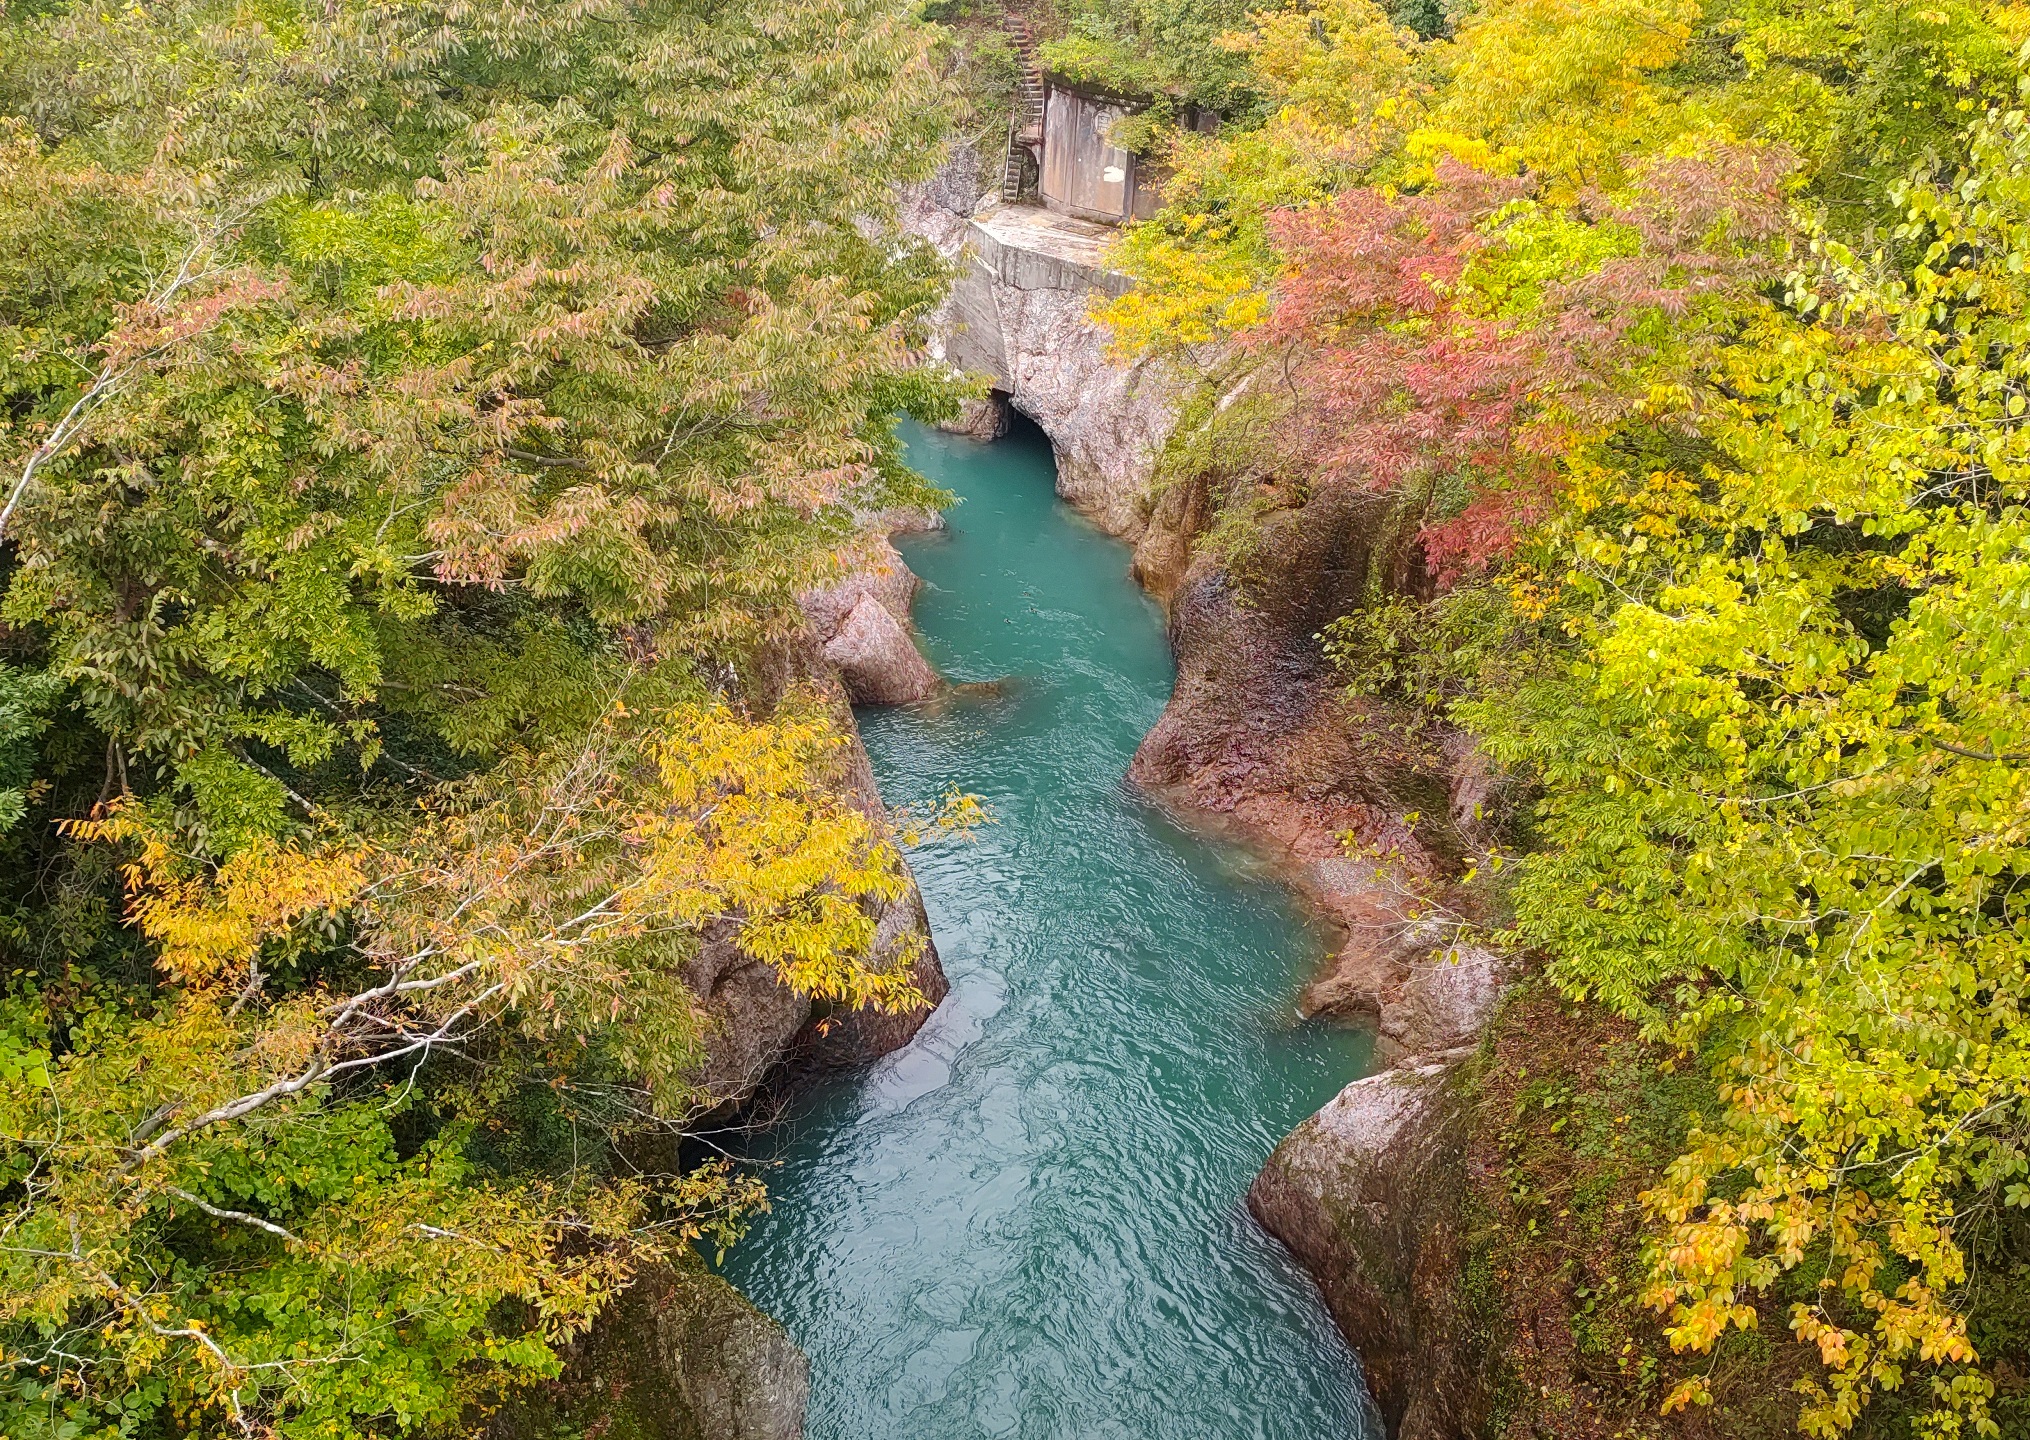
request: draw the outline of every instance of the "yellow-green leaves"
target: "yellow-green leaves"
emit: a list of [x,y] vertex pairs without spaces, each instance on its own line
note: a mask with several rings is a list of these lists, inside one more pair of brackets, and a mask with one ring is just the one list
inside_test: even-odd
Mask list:
[[[2021,1181],[2030,1111],[2030,915],[2019,892],[2030,858],[2030,493],[2017,395],[2026,380],[2023,169],[2030,139],[2020,116],[1995,116],[1953,184],[1912,184],[1903,238],[1925,259],[1905,275],[1835,247],[1792,283],[1790,307],[1762,306],[1723,351],[1701,483],[1656,527],[1653,485],[1628,483],[1569,532],[1571,623],[1585,650],[1574,693],[1542,692],[1528,732],[1484,702],[1471,715],[1504,753],[1544,767],[1548,849],[1525,864],[1517,892],[1519,934],[1545,949],[1563,983],[1651,1021],[1655,1033],[1719,1056],[1724,1108],[1646,1199],[1658,1228],[1650,1295],[1678,1348],[1709,1350],[1729,1328],[1757,1323],[1751,1300],[1807,1261],[1827,1268],[1823,1302],[1794,1306],[1789,1327],[1821,1360],[1803,1387],[1805,1431],[1830,1437],[1851,1427],[1871,1395],[1927,1376],[1930,1435],[1991,1434],[1989,1394],[1961,1301],[1975,1225]],[[1693,1382],[1671,1404],[1701,1400]]]
[[[249,1416],[291,1434],[352,1434],[384,1417],[406,1426],[446,1423],[484,1387],[555,1372],[555,1345],[582,1329],[637,1266],[703,1237],[729,1244],[761,1188],[720,1165],[667,1176],[488,1175],[471,1158],[491,1125],[482,1084],[447,1106],[456,1118],[416,1154],[398,1154],[390,1117],[409,1113],[440,1066],[486,1053],[495,1073],[546,1075],[538,1093],[623,1088],[666,1131],[713,1098],[692,1088],[700,1025],[679,971],[705,945],[731,943],[810,997],[897,1009],[920,1003],[909,946],[874,955],[875,909],[907,885],[894,849],[837,783],[839,737],[819,712],[790,707],[761,723],[716,704],[668,701],[647,685],[642,709],[616,703],[582,746],[524,759],[441,797],[397,837],[325,832],[287,843],[262,838],[215,868],[174,851],[175,835],[132,805],[75,828],[85,840],[127,848],[132,920],[151,943],[162,984],[151,1003],[108,988],[61,1016],[28,998],[0,1007],[0,1172],[11,1179],[9,1247],[0,1249],[8,1359],[29,1365],[66,1326],[93,1333],[72,1405],[86,1416],[129,1376],[152,1376],[211,1425]],[[69,1027],[58,1059],[44,1035],[59,1019]]]

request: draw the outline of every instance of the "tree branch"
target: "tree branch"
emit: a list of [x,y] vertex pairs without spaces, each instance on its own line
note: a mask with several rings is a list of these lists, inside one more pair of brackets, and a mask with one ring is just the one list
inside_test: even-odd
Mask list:
[[186,1191],[173,1187],[165,1187],[166,1192],[179,1198],[218,1219],[242,1222],[293,1243],[302,1244],[300,1239],[287,1229],[264,1219],[245,1212],[217,1207]]
[[2019,764],[2030,760],[2030,752],[1989,753],[1964,747],[1933,737],[1926,737],[1937,747],[1956,755],[1979,761],[2000,763]]
[[504,447],[504,453],[510,458],[541,466],[587,471],[593,468],[590,463],[580,458],[551,456],[515,447]]

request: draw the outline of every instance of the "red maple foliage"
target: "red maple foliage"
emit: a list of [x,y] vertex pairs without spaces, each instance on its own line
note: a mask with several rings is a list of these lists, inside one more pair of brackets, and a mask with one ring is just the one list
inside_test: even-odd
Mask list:
[[[1297,439],[1318,483],[1407,490],[1424,503],[1422,541],[1433,571],[1445,585],[1505,554],[1554,501],[1561,488],[1564,456],[1631,415],[1663,368],[1696,373],[1700,344],[1687,319],[1711,299],[1739,297],[1767,275],[1790,223],[1782,193],[1790,159],[1765,148],[1733,146],[1650,165],[1634,195],[1621,203],[1582,196],[1576,218],[1624,227],[1640,245],[1588,273],[1548,283],[1539,302],[1519,316],[1484,313],[1477,295],[1461,283],[1475,257],[1502,242],[1497,219],[1504,208],[1535,193],[1529,179],[1496,177],[1447,161],[1426,191],[1398,198],[1370,188],[1350,191],[1323,205],[1273,216],[1270,231],[1287,265],[1276,307],[1251,344],[1287,348],[1303,404]],[[1449,510],[1439,496],[1442,483],[1455,478],[1466,486],[1466,502]],[[1694,413],[1667,419],[1695,425]]]

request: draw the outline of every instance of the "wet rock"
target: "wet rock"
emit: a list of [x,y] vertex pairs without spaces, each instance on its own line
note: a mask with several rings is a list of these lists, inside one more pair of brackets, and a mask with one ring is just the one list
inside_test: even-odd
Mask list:
[[1460,1440],[1478,1433],[1490,1406],[1488,1327],[1476,1313],[1462,1273],[1466,1251],[1462,1220],[1467,1178],[1463,1153],[1470,1119],[1460,1063],[1449,1058],[1382,1073],[1350,1085],[1279,1145],[1249,1190],[1249,1210],[1312,1273],[1338,1325],[1356,1351],[1392,1440]]
[[905,704],[923,701],[936,692],[939,678],[918,651],[899,619],[873,595],[864,595],[856,603],[823,648],[825,657],[838,671],[852,700],[860,704]]
[[1008,433],[1011,422],[1010,408],[1005,397],[997,392],[985,398],[963,402],[959,415],[953,420],[940,424],[938,428],[946,432],[985,442],[1001,438]]

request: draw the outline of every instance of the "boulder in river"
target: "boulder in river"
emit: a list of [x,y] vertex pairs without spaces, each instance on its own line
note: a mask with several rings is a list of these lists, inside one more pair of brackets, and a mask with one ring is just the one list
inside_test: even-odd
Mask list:
[[1351,1084],[1280,1144],[1248,1191],[1249,1210],[1312,1273],[1337,1323],[1358,1355],[1391,1440],[1458,1440],[1478,1433],[1491,1404],[1489,1325],[1472,1311],[1474,1293],[1463,1276],[1467,1246],[1462,1219],[1467,1179],[1464,1153],[1470,1121],[1462,1064],[1451,1056],[1384,1072]]
[[601,1314],[587,1334],[569,1348],[562,1376],[505,1398],[478,1432],[486,1440],[550,1440],[558,1434],[604,1435],[618,1440],[802,1440],[809,1385],[809,1362],[778,1325],[700,1263],[648,1267]]
[[901,623],[887,607],[871,594],[861,597],[823,648],[826,659],[837,668],[852,700],[862,704],[905,704],[923,701],[936,692],[939,677],[923,658]]

